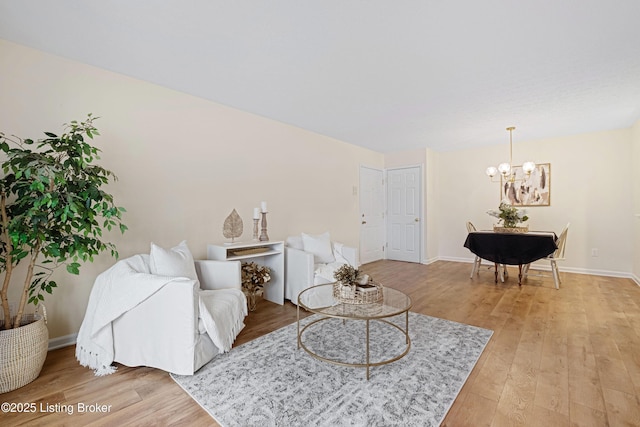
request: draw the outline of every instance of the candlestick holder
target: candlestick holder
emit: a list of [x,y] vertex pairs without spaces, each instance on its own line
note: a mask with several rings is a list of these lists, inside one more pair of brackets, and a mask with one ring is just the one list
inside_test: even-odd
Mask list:
[[266,215],[267,217],[267,212],[262,212],[261,231],[261,233],[259,237],[259,241],[268,241],[269,237],[267,233],[267,222]]
[[254,218],[253,221],[253,239],[254,241],[258,241],[259,239],[258,231],[259,227],[258,226],[259,220],[258,218]]

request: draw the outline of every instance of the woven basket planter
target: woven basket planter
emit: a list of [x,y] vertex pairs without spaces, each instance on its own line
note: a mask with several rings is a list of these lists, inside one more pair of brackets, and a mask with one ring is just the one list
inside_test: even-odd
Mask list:
[[[44,316],[37,314],[28,314],[23,317],[23,326],[8,330],[0,330],[0,393],[5,393],[21,387],[35,380],[39,375],[47,355],[48,345],[48,331]],[[4,321],[0,320],[0,325],[4,325]]]

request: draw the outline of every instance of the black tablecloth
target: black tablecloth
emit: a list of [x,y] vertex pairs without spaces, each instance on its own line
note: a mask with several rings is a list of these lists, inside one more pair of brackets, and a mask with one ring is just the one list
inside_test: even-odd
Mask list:
[[500,264],[515,265],[521,265],[531,263],[549,255],[557,249],[555,233],[497,233],[489,231],[484,232],[478,231],[469,233],[465,242],[463,245],[480,258]]

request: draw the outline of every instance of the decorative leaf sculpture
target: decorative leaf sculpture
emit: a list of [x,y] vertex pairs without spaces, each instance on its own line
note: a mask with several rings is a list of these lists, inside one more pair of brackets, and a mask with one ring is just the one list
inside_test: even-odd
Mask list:
[[233,209],[229,216],[225,219],[223,227],[223,236],[226,238],[231,238],[233,243],[235,238],[240,237],[243,232],[243,223],[241,218],[235,209]]

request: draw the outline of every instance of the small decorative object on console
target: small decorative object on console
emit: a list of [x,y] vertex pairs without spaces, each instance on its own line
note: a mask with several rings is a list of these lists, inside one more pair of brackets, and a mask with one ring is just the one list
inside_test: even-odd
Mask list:
[[261,201],[261,215],[262,219],[261,224],[261,233],[259,237],[259,241],[269,241],[269,237],[267,233],[267,203],[263,201],[262,203]]
[[258,229],[258,227],[260,217],[259,210],[256,206],[256,208],[254,208],[253,219],[253,238],[254,242],[259,240]]
[[233,209],[229,216],[225,219],[223,227],[223,237],[231,239],[231,243],[235,243],[235,239],[241,236],[243,232],[243,223],[241,218],[235,209]]

